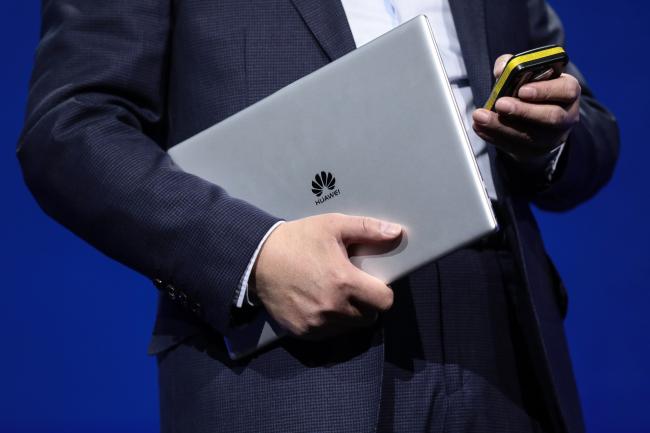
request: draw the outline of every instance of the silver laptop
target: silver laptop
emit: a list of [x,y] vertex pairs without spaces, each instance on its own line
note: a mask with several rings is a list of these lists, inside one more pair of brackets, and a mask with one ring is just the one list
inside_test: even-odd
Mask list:
[[[168,153],[180,168],[221,186],[232,196],[245,200],[275,216],[289,220],[330,212],[370,216],[402,224],[405,234],[398,245],[390,251],[358,250],[350,259],[355,265],[386,282],[391,282],[423,265],[488,234],[498,227],[427,19],[420,16],[191,138],[171,148]],[[231,356],[234,360],[248,355],[276,340],[283,332],[263,310],[254,320],[238,328],[225,339]]]

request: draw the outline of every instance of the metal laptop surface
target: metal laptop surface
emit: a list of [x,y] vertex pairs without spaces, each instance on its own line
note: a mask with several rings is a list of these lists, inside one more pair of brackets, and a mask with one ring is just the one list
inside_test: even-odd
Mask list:
[[[467,135],[426,17],[420,16],[290,85],[257,103],[170,149],[169,154],[180,168],[221,186],[232,196],[245,200],[275,216],[289,220],[329,212],[371,216],[402,224],[405,232],[399,245],[391,251],[358,250],[350,260],[361,269],[387,282],[391,282],[425,264],[476,240],[495,230],[497,223],[479,173]],[[239,359],[275,340],[280,330],[263,312],[255,322],[240,328],[226,339],[231,357]]]

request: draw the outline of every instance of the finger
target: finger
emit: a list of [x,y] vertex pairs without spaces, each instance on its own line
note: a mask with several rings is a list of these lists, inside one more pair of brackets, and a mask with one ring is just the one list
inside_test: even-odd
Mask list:
[[520,156],[524,150],[530,147],[518,141],[513,140],[506,133],[498,132],[490,132],[477,128],[473,128],[478,136],[485,141],[493,144],[500,149],[508,154]]
[[553,102],[567,105],[572,104],[577,101],[581,94],[581,86],[576,78],[567,74],[562,74],[559,78],[552,80],[529,83],[521,87],[518,94],[520,99],[530,102]]
[[[484,140],[493,144],[501,150],[514,156],[520,160],[531,158],[536,158],[546,154],[559,143],[567,139],[561,138],[564,130],[550,131],[548,127],[534,125],[528,122],[490,112],[492,116],[487,125],[482,125],[476,122],[474,124],[474,130],[478,136]],[[540,140],[540,136],[545,138]]]
[[513,118],[530,122],[554,128],[564,128],[571,123],[571,119],[567,110],[557,105],[551,104],[537,104],[524,102],[514,98],[508,97],[504,97],[497,100],[495,107],[497,113]]
[[350,264],[354,269],[350,271],[350,291],[349,295],[353,301],[370,308],[372,310],[381,312],[386,311],[392,306],[394,297],[393,292],[389,287],[380,280],[358,269]]
[[514,56],[510,54],[504,54],[497,58],[495,62],[493,72],[496,79],[498,79],[501,75],[502,74],[508,61]]
[[522,161],[539,158],[548,153],[548,149],[546,147],[540,148],[530,141],[525,141],[525,139],[517,138],[513,139],[511,131],[505,132],[500,131],[491,133],[478,130],[476,130],[476,134],[485,141],[491,143],[503,152],[510,155],[517,160]]
[[370,326],[376,322],[379,316],[379,314],[377,310],[355,301],[351,299],[350,303],[340,311],[323,313],[327,323],[335,326],[358,327],[365,327]]
[[374,324],[377,320],[379,316],[379,311],[354,299],[350,299],[350,308],[355,310],[358,314],[356,317],[355,323],[361,326],[366,326]]
[[394,239],[401,235],[402,229],[401,225],[369,217],[343,215],[338,218],[336,222],[340,237],[348,243],[361,243],[371,241],[382,241]]
[[301,340],[312,341],[319,341],[339,336],[356,330],[362,328],[367,328],[372,326],[377,322],[378,315],[375,311],[374,316],[366,318],[352,319],[339,314],[324,314],[325,325],[315,328],[310,328],[308,332],[304,333],[292,333],[295,337]]
[[[493,138],[497,137],[506,139],[510,141],[525,142],[530,142],[531,138],[528,134],[511,124],[507,124],[502,122],[498,114],[484,109],[480,109],[473,112],[474,129],[479,135],[483,134]],[[490,141],[494,143],[491,139]]]

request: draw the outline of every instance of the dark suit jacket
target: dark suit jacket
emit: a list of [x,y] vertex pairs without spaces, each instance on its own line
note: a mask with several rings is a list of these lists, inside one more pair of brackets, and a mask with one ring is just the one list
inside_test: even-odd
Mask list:
[[[164,150],[354,49],[354,41],[339,0],[113,0],[44,0],[42,38],[37,52],[25,125],[17,150],[27,184],[45,212],[109,256],[152,279],[159,279],[162,292],[152,351],[161,352],[191,334],[208,329],[216,335],[226,333],[230,326],[234,291],[257,244],[277,218],[231,196],[218,187],[177,169]],[[537,192],[515,168],[492,151],[500,172],[500,191],[509,216],[516,222],[509,233],[528,284],[527,296],[517,304],[544,389],[558,431],[582,432],[583,425],[562,323],[566,308],[566,293],[546,254],[529,203],[551,210],[566,210],[592,197],[609,179],[619,150],[614,118],[597,102],[573,64],[568,71],[579,77],[583,86],[582,119],[568,141],[555,181],[547,190]],[[223,410],[222,431],[241,431],[253,412],[270,431],[291,427],[303,431],[341,430],[371,431],[377,418],[383,354],[380,331],[314,346],[289,342],[241,364],[230,363],[221,348],[215,356],[219,374]],[[477,105],[483,105],[492,85],[492,64],[498,55],[563,41],[562,26],[543,0],[450,0]]]

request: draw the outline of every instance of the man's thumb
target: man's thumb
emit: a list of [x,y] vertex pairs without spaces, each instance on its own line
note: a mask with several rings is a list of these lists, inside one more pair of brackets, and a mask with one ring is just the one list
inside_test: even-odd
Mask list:
[[344,216],[341,220],[339,228],[341,238],[347,243],[361,243],[369,241],[379,241],[395,239],[402,233],[402,229],[401,225],[389,222],[368,217],[356,216]]
[[499,57],[498,57],[495,63],[493,72],[496,79],[500,77],[504,70],[508,62],[513,56],[510,54],[506,54]]

